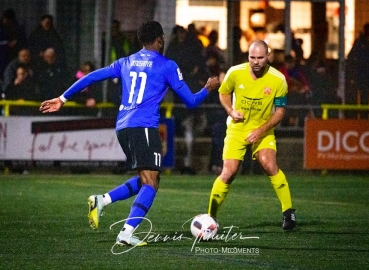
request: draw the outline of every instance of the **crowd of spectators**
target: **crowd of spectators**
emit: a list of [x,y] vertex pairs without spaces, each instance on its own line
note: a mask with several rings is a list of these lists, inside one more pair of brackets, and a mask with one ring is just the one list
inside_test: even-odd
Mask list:
[[[18,100],[41,101],[55,96],[61,94],[72,81],[69,71],[66,64],[66,57],[62,38],[54,27],[54,20],[53,16],[47,14],[42,16],[33,31],[27,36],[23,28],[18,22],[15,11],[11,9],[7,9],[3,14],[1,19],[0,30],[2,42],[1,43],[0,54],[5,56],[1,58],[1,73],[0,75],[2,98],[8,100]],[[10,113],[13,115],[25,115],[37,113],[37,108],[20,108],[12,107]]]
[[[0,28],[0,74],[2,98],[15,100],[20,99],[39,101],[61,94],[76,78],[76,70],[69,70],[66,61],[66,54],[62,38],[54,26],[54,17],[48,14],[43,15],[28,37],[23,28],[18,22],[15,11],[9,8],[2,13]],[[218,45],[218,32],[207,25],[198,28],[193,23],[185,27],[178,25],[173,27],[172,34],[164,52],[167,57],[176,61],[180,67],[184,78],[192,90],[196,92],[209,76],[213,75],[222,77],[230,66],[247,60],[247,52],[241,51],[240,40],[247,33],[237,26],[233,30],[234,40],[232,61],[228,61],[225,53]],[[329,80],[324,60],[314,53],[305,61],[301,57],[301,47],[293,47],[296,56],[288,55],[282,65],[278,63],[278,67],[285,75],[289,83],[289,105],[318,105],[323,102],[337,102],[334,83]],[[188,112],[183,112],[180,108],[176,114],[178,123],[177,130],[190,140],[194,135],[212,131],[211,123],[216,119],[223,118],[217,116],[213,117],[206,113],[206,109],[201,108]],[[113,20],[111,31],[111,49],[109,53],[109,63],[134,52],[135,48],[130,40],[121,32],[119,20]],[[282,125],[292,125],[303,126],[304,118],[320,113],[315,110],[296,111],[292,110]],[[84,91],[76,100],[90,107],[97,102],[101,101],[102,96],[97,89]],[[108,84],[108,89],[115,89],[108,92],[108,100],[118,105],[120,98],[120,82],[112,79]],[[220,104],[215,93],[208,99],[207,104]],[[94,69],[93,62],[81,64],[81,69],[88,67]],[[25,78],[19,79],[17,74],[26,73]],[[103,35],[103,51],[106,46],[105,39]],[[106,53],[101,53],[104,58]],[[101,88],[101,84],[95,88]],[[174,103],[178,98],[174,97]]]
[[[65,41],[54,26],[54,16],[47,14],[43,15],[28,36],[16,16],[16,12],[12,9],[8,9],[3,12],[0,23],[0,87],[1,99],[14,100],[42,101],[60,95],[75,81],[95,69],[94,63],[90,61],[83,62],[78,70],[68,67],[64,43]],[[120,28],[119,20],[113,20],[111,27],[111,44],[109,54],[109,63],[134,52],[134,47],[130,40],[124,35]],[[94,107],[97,103],[102,101],[102,85],[98,83],[84,90],[72,100],[82,104],[88,107]],[[120,82],[116,80],[110,80],[107,87],[112,90],[108,92],[107,100],[119,106],[120,100]],[[10,115],[39,115],[38,109],[34,107],[23,107],[11,106]],[[63,114],[97,115],[98,109],[67,109]],[[102,56],[105,57],[105,35],[103,35],[102,44]],[[102,58],[103,64],[106,59]]]

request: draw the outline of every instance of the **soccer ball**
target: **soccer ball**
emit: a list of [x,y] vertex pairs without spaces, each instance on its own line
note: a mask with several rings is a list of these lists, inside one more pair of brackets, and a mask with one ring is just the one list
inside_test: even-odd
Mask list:
[[212,237],[216,235],[218,230],[219,226],[218,222],[208,214],[200,214],[196,216],[195,216],[191,223],[190,227],[192,235],[197,238],[203,240],[207,240],[212,239]]

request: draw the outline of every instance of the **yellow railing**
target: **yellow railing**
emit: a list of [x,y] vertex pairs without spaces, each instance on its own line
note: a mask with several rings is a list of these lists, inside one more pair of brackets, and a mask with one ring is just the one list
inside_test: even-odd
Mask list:
[[327,118],[328,120],[328,111],[331,110],[348,110],[365,111],[369,111],[369,105],[363,105],[345,104],[321,104],[322,112],[322,119],[326,120]]
[[[20,100],[0,100],[0,106],[4,106],[4,116],[7,117],[10,115],[10,107],[12,106],[29,107],[37,107],[37,109],[40,105],[42,103],[38,101]],[[161,103],[161,107],[165,109],[165,118],[171,118],[172,114],[172,111],[174,107],[174,103],[166,102]],[[95,108],[99,109],[103,109],[116,108],[116,105],[110,102],[103,102],[96,104]],[[84,105],[73,101],[69,101],[63,105],[65,106],[63,107],[84,108],[88,108]]]
[[[328,119],[328,114],[329,110],[348,110],[365,111],[369,111],[369,105],[340,104],[321,104],[322,112],[322,119]],[[10,106],[36,107],[40,107],[41,102],[37,101],[21,100],[0,100],[0,106],[4,106],[4,116],[6,117],[10,115]],[[173,110],[175,104],[171,102],[164,102],[161,104],[161,108],[165,109],[165,118],[171,118]],[[102,102],[97,104],[94,108],[103,109],[107,109],[116,108],[116,104],[109,102]],[[69,101],[63,105],[65,106],[63,107],[88,108],[84,105],[73,101]],[[206,104],[201,106],[206,107]]]

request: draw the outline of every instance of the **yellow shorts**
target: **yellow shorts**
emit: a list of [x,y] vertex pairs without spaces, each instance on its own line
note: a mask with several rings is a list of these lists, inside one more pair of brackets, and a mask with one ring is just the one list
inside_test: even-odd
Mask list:
[[[246,152],[246,148],[249,143],[245,140],[248,134],[234,130],[227,130],[227,133],[224,142],[223,156],[223,160],[228,159],[244,160],[244,157]],[[268,148],[277,151],[276,145],[276,141],[275,136],[273,130],[263,137],[259,139],[256,143],[252,144],[251,148],[253,160],[254,158],[255,153],[262,149]]]

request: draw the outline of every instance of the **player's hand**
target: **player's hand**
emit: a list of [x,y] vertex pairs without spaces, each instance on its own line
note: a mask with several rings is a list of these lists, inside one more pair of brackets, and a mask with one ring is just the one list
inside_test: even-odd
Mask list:
[[95,107],[96,105],[96,100],[93,98],[88,98],[85,103],[85,106],[91,108]]
[[262,133],[263,132],[259,129],[256,129],[249,133],[249,134],[245,140],[246,141],[250,143],[254,143],[261,137]]
[[240,122],[244,120],[244,115],[240,112],[236,110],[231,110],[229,114],[235,122]]
[[205,86],[205,88],[209,91],[211,91],[218,88],[220,84],[219,78],[216,76],[212,76],[214,77],[210,77],[207,82]]
[[52,100],[47,100],[41,103],[41,105],[39,109],[42,113],[49,113],[59,111],[60,109],[64,104],[64,102],[58,97],[59,98],[50,99]]

